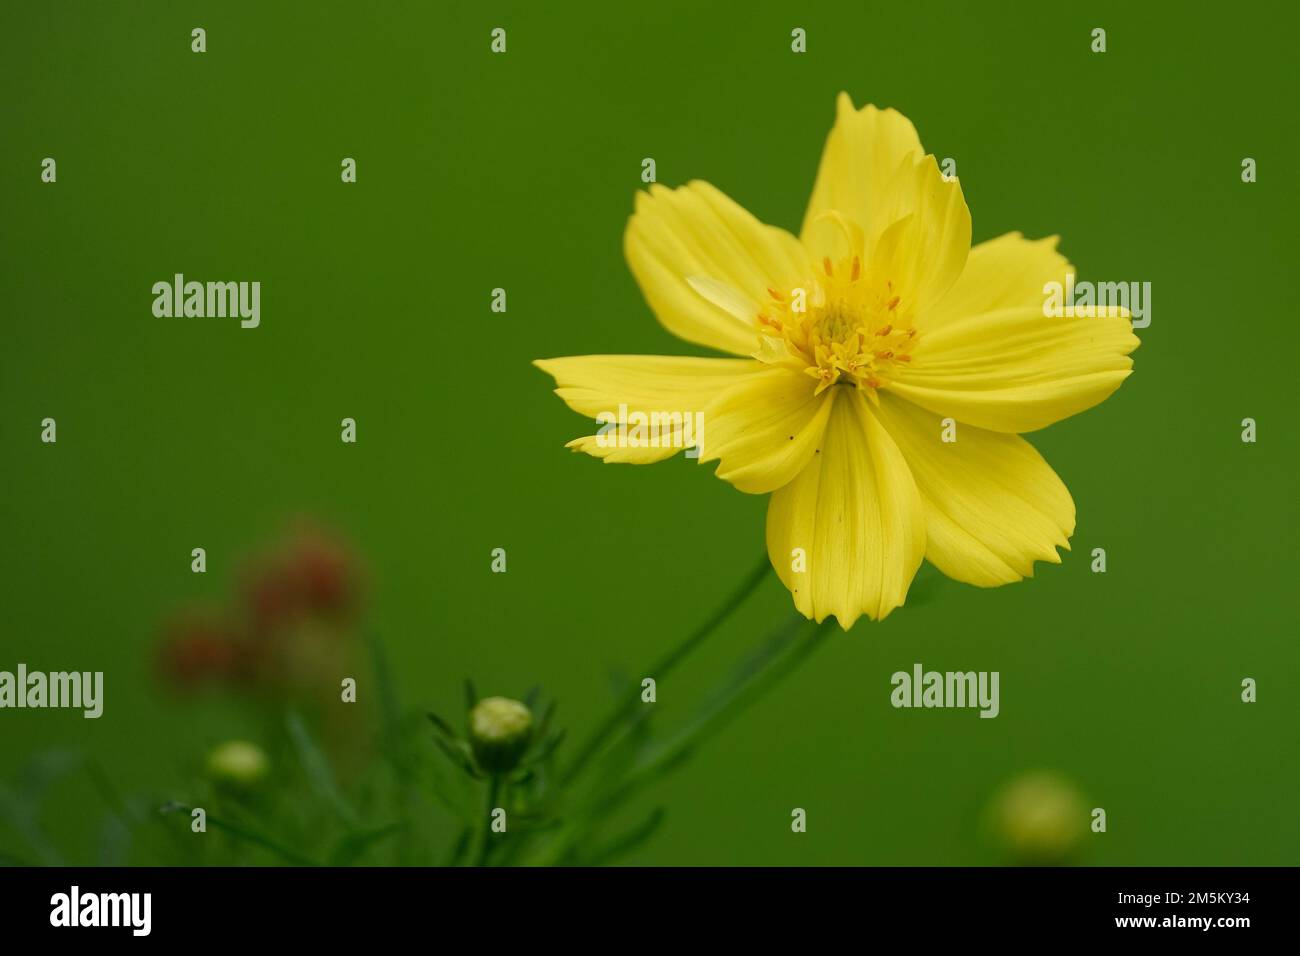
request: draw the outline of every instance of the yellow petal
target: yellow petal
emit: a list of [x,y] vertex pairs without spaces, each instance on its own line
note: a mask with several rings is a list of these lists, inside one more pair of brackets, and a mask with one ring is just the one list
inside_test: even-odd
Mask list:
[[606,411],[617,411],[620,402],[642,411],[701,410],[722,390],[736,383],[740,377],[764,367],[756,360],[692,357],[636,355],[589,355],[537,360],[533,364],[556,379],[556,393],[575,411],[592,418]]
[[[879,620],[902,603],[925,550],[925,526],[920,496],[903,456],[856,389],[845,389],[835,401],[819,451],[794,481],[772,494],[767,519],[767,547],[775,570],[792,593],[798,611],[819,621],[832,614],[846,630],[864,613]],[[807,570],[794,571],[795,549],[802,549]]]
[[869,270],[890,280],[897,291],[908,297],[913,310],[920,315],[944,298],[962,273],[970,252],[971,218],[958,181],[944,181],[933,156],[925,156],[905,164],[892,189],[898,218],[881,233],[868,259]]
[[801,235],[814,260],[826,257],[836,262],[849,255],[865,254],[869,273],[890,281],[899,292],[909,297],[912,310],[922,309],[939,300],[959,277],[970,249],[970,216],[958,180],[945,181],[933,156],[925,155],[912,123],[896,112],[868,106],[856,111],[846,93],[839,96],[837,121],[827,141]]
[[1075,526],[1075,508],[1067,488],[1038,452],[1022,437],[959,425],[954,442],[942,442],[941,417],[885,392],[877,413],[908,463],[925,507],[927,559],[949,577],[985,588],[1032,577],[1034,561],[1061,562],[1056,547],[1067,547]]
[[538,360],[533,363],[556,379],[556,393],[574,410],[592,419],[617,420],[622,405],[628,414],[658,415],[669,424],[655,445],[614,445],[589,435],[569,443],[569,447],[612,462],[649,463],[664,460],[686,447],[685,438],[694,440],[696,429],[686,430],[686,416],[701,413],[716,396],[745,376],[759,372],[765,367],[756,360],[628,355],[595,355]]
[[[630,219],[624,238],[625,255],[651,309],[666,328],[685,340],[736,354],[749,355],[758,347],[757,312],[768,287],[785,289],[799,284],[808,273],[807,255],[798,239],[783,230],[763,224],[713,186],[697,181],[675,190],[658,185],[637,196],[635,213]],[[717,296],[700,292],[728,289],[724,308],[717,303]],[[735,313],[737,306],[748,306],[748,318],[739,318]]]
[[807,375],[780,367],[770,367],[748,376],[719,395],[705,410],[702,461],[721,459],[716,475],[734,484],[741,491],[758,494],[771,492],[789,483],[807,464],[819,447],[835,398],[834,390],[818,395]]
[[1047,317],[1041,305],[999,310],[955,321],[920,334],[910,365],[892,369],[888,389],[943,417],[1000,432],[1030,432],[1092,407],[1110,395],[1131,372],[1132,362],[1128,356],[1140,343],[1124,317]]
[[759,308],[758,304],[754,298],[735,289],[723,282],[711,278],[687,276],[687,284],[706,300],[747,325],[751,324]]
[[667,459],[682,451],[688,439],[693,437],[686,434],[682,428],[675,427],[667,438],[660,436],[651,444],[621,444],[607,436],[590,435],[571,440],[565,447],[601,459],[608,464],[653,464]]
[[907,118],[893,109],[880,110],[869,104],[857,111],[847,93],[841,92],[837,99],[837,118],[824,147],[816,179],[804,221],[801,238],[820,255],[841,256],[846,251],[836,244],[843,241],[843,232],[831,223],[817,220],[823,213],[832,212],[848,217],[864,231],[868,249],[885,228],[901,217],[890,192],[904,160],[918,161],[924,153],[915,128]]
[[953,321],[1001,309],[1041,305],[1045,298],[1044,286],[1051,281],[1064,285],[1067,272],[1074,271],[1067,259],[1055,249],[1059,240],[1056,236],[1028,241],[1020,232],[1012,232],[973,247],[957,281],[939,303],[922,317],[921,323],[925,329],[933,329]]

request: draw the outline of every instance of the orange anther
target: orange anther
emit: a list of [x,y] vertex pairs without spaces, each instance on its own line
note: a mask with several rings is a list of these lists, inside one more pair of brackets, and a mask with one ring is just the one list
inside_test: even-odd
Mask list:
[[900,296],[895,296],[888,302],[887,308],[892,311],[898,306],[900,300]]
[[823,261],[824,270],[828,276],[833,276],[833,268],[832,263],[829,257],[825,257]]
[[857,281],[860,275],[861,269],[860,261],[858,256],[854,256],[852,261],[851,278],[853,281]]
[[780,292],[768,286],[767,290],[769,294],[774,300],[779,301],[784,301],[784,296]]
[[876,336],[885,336],[889,335],[892,330],[892,325],[886,325],[876,332]]

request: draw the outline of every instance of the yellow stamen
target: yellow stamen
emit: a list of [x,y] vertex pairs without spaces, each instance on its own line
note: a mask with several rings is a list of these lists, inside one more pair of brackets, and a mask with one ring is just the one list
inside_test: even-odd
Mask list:
[[755,314],[755,326],[762,340],[757,357],[768,364],[794,362],[816,381],[817,394],[836,384],[856,387],[874,401],[876,390],[890,387],[891,377],[913,358],[909,353],[915,348],[914,307],[894,291],[892,281],[867,269],[860,252],[851,252],[840,259],[827,255],[821,261],[822,276],[809,276],[797,295],[788,287],[767,287],[762,309]]

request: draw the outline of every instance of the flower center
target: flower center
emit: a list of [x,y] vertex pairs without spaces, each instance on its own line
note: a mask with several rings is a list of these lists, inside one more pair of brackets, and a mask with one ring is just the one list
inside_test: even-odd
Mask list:
[[805,373],[817,380],[816,394],[837,383],[875,390],[886,384],[892,371],[910,362],[917,337],[910,306],[885,277],[864,275],[858,255],[833,263],[829,258],[823,259],[824,276],[816,276],[804,286],[785,290],[767,289],[768,301],[755,320],[768,348],[781,348],[804,367]]

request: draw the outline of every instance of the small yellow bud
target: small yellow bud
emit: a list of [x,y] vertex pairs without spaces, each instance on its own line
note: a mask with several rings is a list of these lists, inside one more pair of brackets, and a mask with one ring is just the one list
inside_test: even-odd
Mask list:
[[261,748],[251,742],[234,740],[226,742],[216,747],[209,755],[207,761],[207,772],[215,782],[240,788],[251,788],[265,778],[269,771],[269,760]]
[[1062,775],[1051,771],[1033,771],[1019,776],[1009,782],[995,799],[991,808],[992,821],[999,841],[1016,863],[1058,865],[1072,862],[1089,828],[1088,810],[1076,787]]

